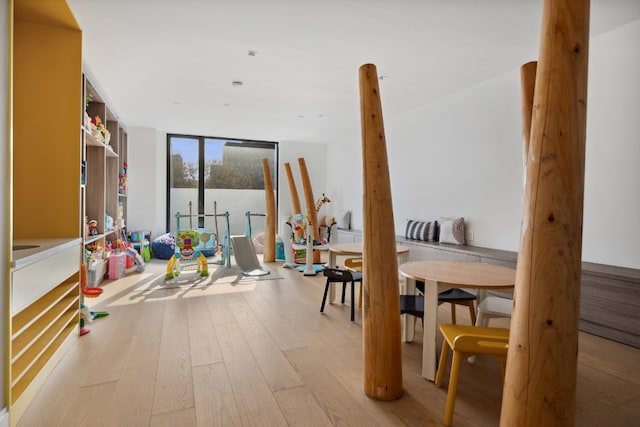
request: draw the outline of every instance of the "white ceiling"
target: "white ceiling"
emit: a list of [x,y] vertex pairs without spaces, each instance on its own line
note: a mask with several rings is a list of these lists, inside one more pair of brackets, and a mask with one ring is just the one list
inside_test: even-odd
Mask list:
[[[67,0],[83,32],[83,52],[85,67],[116,114],[128,126],[150,127],[174,133],[278,141],[336,143],[346,129],[359,129],[358,67],[368,62],[377,65],[378,74],[387,76],[380,84],[384,118],[390,118],[519,67],[526,62],[537,59],[543,2],[539,0],[192,0]],[[640,18],[640,0],[592,0],[591,5],[591,36],[597,35]],[[242,87],[231,87],[235,80],[244,82]]]

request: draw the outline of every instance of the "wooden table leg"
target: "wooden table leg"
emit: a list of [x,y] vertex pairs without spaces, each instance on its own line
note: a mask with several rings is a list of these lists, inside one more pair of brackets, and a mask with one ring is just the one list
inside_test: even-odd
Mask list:
[[[411,342],[414,340],[415,328],[415,317],[407,314],[402,315],[402,330],[401,328],[403,342]],[[415,280],[404,276],[404,289],[402,289],[403,286],[401,282],[401,293],[408,295],[413,295],[416,293],[416,289]]]
[[[336,252],[330,250],[329,253],[329,267],[332,268],[336,268],[337,264],[337,256]],[[328,297],[328,299],[329,303],[333,303],[335,299],[335,286],[330,286]]]
[[422,376],[430,381],[434,381],[435,377],[437,356],[436,351],[436,342],[438,322],[437,323],[438,301],[438,281],[425,280],[424,311],[424,321],[422,365]]

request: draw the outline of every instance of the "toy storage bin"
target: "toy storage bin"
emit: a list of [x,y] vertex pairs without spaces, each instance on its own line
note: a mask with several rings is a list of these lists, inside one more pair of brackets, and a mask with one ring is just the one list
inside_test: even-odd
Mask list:
[[108,276],[110,280],[115,280],[120,278],[125,275],[126,267],[126,254],[123,252],[113,252],[108,259]]
[[148,242],[152,241],[151,240],[151,231],[149,230],[138,230],[134,231],[131,231],[129,234],[130,241],[133,243],[141,242],[141,241],[145,240]]
[[88,269],[88,287],[95,287],[99,286],[103,279],[107,269],[107,260],[100,259],[90,262]]

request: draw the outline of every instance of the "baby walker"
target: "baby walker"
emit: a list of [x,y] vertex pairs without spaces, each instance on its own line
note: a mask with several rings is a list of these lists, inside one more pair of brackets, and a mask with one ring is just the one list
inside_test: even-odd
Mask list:
[[[216,245],[216,238],[215,234],[207,232],[203,229],[198,231],[192,228],[192,219],[194,215],[191,215],[192,205],[189,201],[189,213],[187,216],[176,212],[177,228],[175,239],[175,252],[169,260],[167,266],[167,272],[164,280],[173,279],[179,275],[184,267],[180,265],[182,261],[192,264],[197,264],[197,272],[200,276],[205,277],[209,275],[208,269],[207,260],[202,251],[207,249],[215,251]],[[180,218],[188,217],[190,222],[190,229],[180,230]]]

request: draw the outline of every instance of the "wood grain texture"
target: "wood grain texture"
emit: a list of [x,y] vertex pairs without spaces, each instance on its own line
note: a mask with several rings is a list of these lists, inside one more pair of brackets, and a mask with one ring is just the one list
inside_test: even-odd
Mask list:
[[310,221],[313,225],[313,236],[314,240],[319,240],[319,224],[317,220],[317,215],[315,207],[315,201],[312,186],[304,158],[299,158],[298,160],[305,199],[306,209],[307,215]]
[[292,388],[294,389],[280,390],[274,394],[277,401],[289,425],[299,427],[310,427],[331,426],[333,425],[325,415],[316,398],[304,387]]
[[359,69],[364,192],[363,199],[363,254],[364,276],[366,283],[363,297],[364,379],[365,393],[370,397],[382,400],[392,400],[401,397],[403,392],[402,384],[401,339],[399,308],[399,287],[392,200],[384,128],[376,67],[371,64],[365,64]]
[[198,425],[211,426],[241,426],[240,417],[233,392],[225,365],[221,363],[195,367],[193,371],[196,408],[196,417],[198,421]]
[[292,207],[292,214],[302,213],[300,202],[298,194],[297,189],[293,175],[290,164],[285,162],[284,165],[287,177],[290,192]]
[[148,425],[151,419],[152,412],[153,396],[160,352],[161,333],[157,332],[135,336],[131,348],[125,367],[122,373],[121,380],[116,383],[116,387],[110,404],[120,409],[117,411],[108,411],[104,417],[105,425]]
[[[402,344],[403,383],[404,393],[401,399],[385,402],[369,398],[363,391],[363,334],[361,310],[356,311],[356,321],[351,323],[349,304],[329,304],[322,315],[319,310],[325,283],[323,276],[305,276],[278,263],[269,264],[284,279],[258,282],[255,288],[235,292],[210,294],[200,289],[165,290],[150,292],[135,291],[154,269],[163,274],[167,262],[153,259],[143,274],[131,274],[117,281],[104,281],[103,296],[90,301],[92,310],[108,310],[110,315],[90,323],[91,333],[80,338],[68,351],[37,393],[17,427],[47,426],[114,425],[191,426],[337,425],[339,420],[349,420],[348,425],[377,427],[432,426],[441,425],[447,390],[421,378],[422,350],[421,324],[417,321],[415,342]],[[588,427],[635,425],[640,416],[640,350],[580,332],[575,426]],[[193,407],[175,409],[171,401],[151,415],[150,404],[161,379],[160,344],[165,335],[181,334],[192,339],[191,328],[206,328],[206,307],[223,355],[222,362],[195,366],[191,368],[194,400]],[[499,424],[502,390],[500,363],[493,358],[479,356],[473,365],[463,363],[454,416],[455,427],[493,427]],[[246,341],[257,334],[266,334],[258,340],[268,340],[267,334],[283,350],[278,359],[286,359],[302,385],[273,391],[266,381],[258,362],[263,346],[250,344]],[[110,347],[119,341],[115,334],[131,340],[118,375],[113,381],[85,386],[85,378],[101,367],[103,353],[110,354]],[[248,399],[254,407],[281,412],[281,417],[254,412],[240,416]],[[450,322],[449,305],[442,305],[437,312],[438,322]],[[190,343],[184,347],[193,362],[198,347]],[[467,311],[459,313],[459,323],[470,323]],[[171,308],[175,301],[186,301],[186,308]],[[120,322],[126,318],[126,325],[137,319],[136,326],[129,330]],[[503,319],[495,319],[496,326],[509,326]],[[247,321],[246,329],[253,332],[246,336],[240,321]]]
[[271,172],[268,161],[267,159],[262,159],[264,180],[265,182],[265,200],[266,204],[265,219],[265,236],[263,254],[263,262],[275,262],[275,249],[276,227],[276,217],[275,196]]
[[[320,225],[318,221],[316,208],[315,207],[315,201],[312,186],[304,158],[299,158],[298,160],[305,199],[306,209],[309,220],[312,225],[313,234],[313,238],[316,242],[320,240]],[[313,263],[320,263],[320,255],[319,251],[313,251]]]
[[187,408],[185,409],[154,415],[151,420],[150,427],[173,427],[177,426],[184,427],[194,427],[198,425],[195,418],[195,412],[194,408]]
[[284,418],[255,358],[255,356],[243,335],[238,323],[227,323],[220,325],[216,325],[216,332],[219,338],[223,355],[238,409],[242,425],[256,424],[261,425],[286,425]]
[[260,368],[262,375],[272,391],[280,390],[295,387],[302,385],[300,380],[284,356],[282,351],[275,342],[264,325],[255,314],[244,298],[235,298],[230,301],[231,309],[238,321],[238,325]]
[[521,235],[516,284],[501,420],[501,426],[563,426],[575,424],[576,370],[577,365],[584,181],[589,20],[589,0],[554,1],[546,0],[544,4],[541,44],[536,76],[534,102]]
[[198,299],[192,298],[187,300],[188,331],[191,354],[191,363],[192,367],[222,362],[223,360],[217,337],[215,333],[214,325],[210,315],[209,308],[205,299],[200,298]]
[[187,303],[183,298],[167,301],[163,323],[163,328],[156,382],[154,393],[152,414],[158,414],[165,412],[194,407],[194,401],[190,346],[189,341],[189,325],[187,320]]
[[521,82],[521,103],[523,150],[523,171],[524,179],[526,179],[526,169],[530,139],[535,86],[535,81],[537,66],[537,61],[531,61],[521,66],[520,70]]

